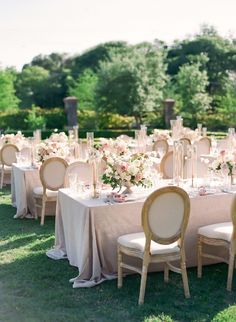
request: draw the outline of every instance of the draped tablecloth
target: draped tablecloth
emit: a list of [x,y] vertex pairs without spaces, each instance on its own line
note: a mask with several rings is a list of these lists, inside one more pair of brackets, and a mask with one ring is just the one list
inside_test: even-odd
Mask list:
[[[37,218],[37,214],[34,201],[33,193],[33,189],[38,186],[41,186],[41,183],[39,175],[39,169],[28,166],[19,165],[14,163],[12,166],[11,187],[12,205],[17,208],[16,214],[15,214],[14,218]],[[55,204],[53,205],[46,205],[46,214],[54,212],[55,214]]]
[[[56,214],[55,238],[55,248],[46,253],[51,258],[58,259],[67,257],[71,265],[78,267],[79,271],[79,275],[75,278],[71,280],[73,287],[90,287],[100,283],[106,279],[110,279],[116,277],[117,271],[117,238],[124,234],[133,233],[142,231],[141,222],[141,210],[143,205],[144,199],[131,202],[111,204],[106,204],[103,199],[82,199],[68,189],[60,189],[58,195]],[[191,206],[190,217],[185,239],[186,259],[187,267],[196,266],[197,262],[197,231],[198,227],[209,224],[230,221],[230,208],[233,194],[227,193],[219,193],[215,194],[190,198]],[[161,270],[164,268],[160,265],[154,269]],[[213,263],[209,259],[207,263]]]

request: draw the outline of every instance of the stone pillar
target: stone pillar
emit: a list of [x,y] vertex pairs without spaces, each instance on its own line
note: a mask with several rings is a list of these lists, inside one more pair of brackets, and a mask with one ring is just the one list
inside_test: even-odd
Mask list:
[[77,110],[77,101],[78,101],[76,97],[67,97],[63,99],[64,103],[64,108],[67,115],[67,123],[68,129],[73,129],[73,127],[78,125]]
[[163,101],[164,107],[164,114],[165,124],[166,128],[169,128],[170,126],[170,120],[174,118],[174,109],[173,109],[175,104],[175,100],[168,98],[167,99]]

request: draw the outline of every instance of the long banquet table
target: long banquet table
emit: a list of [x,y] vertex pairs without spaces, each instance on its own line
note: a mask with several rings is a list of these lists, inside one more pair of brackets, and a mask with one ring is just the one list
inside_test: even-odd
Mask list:
[[[100,283],[105,280],[116,277],[117,269],[117,238],[124,234],[142,231],[141,222],[141,210],[143,205],[144,199],[139,199],[135,201],[131,202],[108,204],[102,199],[82,199],[69,189],[60,189],[58,195],[56,214],[55,243],[54,249],[48,251],[47,255],[52,258],[57,259],[67,257],[70,264],[77,267],[79,271],[78,276],[72,279],[73,287],[90,287]],[[188,267],[196,266],[197,262],[197,231],[198,227],[209,224],[221,222],[230,221],[230,208],[232,199],[235,194],[219,192],[214,194],[190,197],[191,207],[190,217],[185,239],[186,257],[186,263]],[[154,269],[163,270],[160,265]],[[213,263],[209,259],[207,263]]]

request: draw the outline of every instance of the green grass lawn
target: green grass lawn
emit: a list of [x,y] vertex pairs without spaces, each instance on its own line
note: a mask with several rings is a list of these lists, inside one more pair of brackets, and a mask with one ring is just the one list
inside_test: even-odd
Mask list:
[[143,321],[147,322],[162,321],[216,321],[220,322],[227,321],[236,321],[236,273],[233,283],[233,293],[226,292],[227,265],[223,264],[208,266],[203,269],[203,279],[197,279],[195,268],[188,270],[191,298],[186,300],[183,294],[182,284],[180,275],[172,273],[168,284],[163,283],[163,272],[149,273],[144,306],[137,306],[140,279],[138,275],[134,275],[124,278],[124,287],[119,291],[116,286],[116,280],[109,281],[90,289],[73,289],[68,279],[76,276],[78,272],[76,268],[69,265],[67,260],[53,261],[46,257],[45,252],[54,245],[54,218],[46,218],[45,224],[42,228],[37,220],[25,219],[13,219],[15,209],[11,206],[9,189],[4,189],[0,194],[0,317],[0,321],[6,322],[10,321],[25,322],[38,321],[42,322],[79,321]]

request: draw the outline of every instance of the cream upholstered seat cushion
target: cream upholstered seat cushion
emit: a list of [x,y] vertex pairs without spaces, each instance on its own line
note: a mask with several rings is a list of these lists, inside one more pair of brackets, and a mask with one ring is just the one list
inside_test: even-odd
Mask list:
[[[118,243],[122,246],[139,250],[142,252],[144,252],[146,238],[144,232],[139,232],[141,233],[136,233],[124,235],[119,237],[118,239]],[[170,253],[179,253],[180,250],[177,244],[177,242],[170,244],[167,245],[159,244],[153,241],[151,241],[150,251],[152,256],[153,255],[163,254]]]
[[205,236],[205,237],[219,239],[224,240],[230,242],[231,240],[231,239],[233,228],[232,222],[226,222],[224,223],[214,224],[198,228],[198,234]]
[[[43,195],[43,187],[35,187],[33,190],[34,194],[39,196],[40,197],[44,196]],[[47,189],[46,188],[46,193],[47,197],[57,197],[58,191],[54,191]]]
[[4,172],[7,173],[11,173],[11,171],[12,167],[10,166],[8,166],[4,165]]

